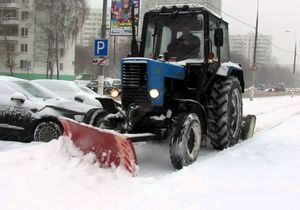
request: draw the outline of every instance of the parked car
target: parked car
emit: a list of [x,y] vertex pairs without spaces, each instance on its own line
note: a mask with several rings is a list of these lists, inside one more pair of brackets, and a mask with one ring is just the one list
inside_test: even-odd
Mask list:
[[78,121],[89,122],[92,115],[96,115],[99,111],[98,107],[91,106],[62,98],[48,90],[36,84],[29,81],[12,77],[0,76],[0,140],[14,140],[28,142],[33,140],[46,142],[59,137],[62,133],[62,126],[58,118],[60,116],[71,118]]
[[106,78],[104,82],[104,93],[106,94],[110,94],[111,90],[114,89],[118,89],[121,93],[121,80],[119,79]]
[[275,88],[275,92],[285,92],[286,90],[283,83],[279,83],[277,87]]
[[100,101],[95,98],[95,96],[88,94],[79,87],[74,81],[56,80],[42,79],[38,79],[40,80],[34,80],[32,81],[52,91],[58,95],[64,98],[65,98],[79,102],[102,108]]
[[98,91],[98,81],[97,80],[93,80],[91,81],[85,86],[91,89],[92,90],[97,93]]

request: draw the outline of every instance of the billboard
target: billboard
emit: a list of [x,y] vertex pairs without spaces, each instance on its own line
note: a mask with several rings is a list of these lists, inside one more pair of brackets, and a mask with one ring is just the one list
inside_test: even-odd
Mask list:
[[111,7],[111,34],[112,36],[125,35],[132,35],[132,30],[131,9],[131,4],[134,4],[135,24],[134,22],[136,29],[136,34],[137,32],[138,27],[139,11],[139,6],[140,0],[112,0]]

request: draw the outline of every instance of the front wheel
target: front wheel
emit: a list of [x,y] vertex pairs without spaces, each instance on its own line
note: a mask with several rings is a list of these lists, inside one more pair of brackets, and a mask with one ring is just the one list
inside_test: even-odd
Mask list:
[[59,139],[57,138],[63,134],[63,132],[61,126],[54,122],[53,122],[47,121],[49,122],[42,122],[38,124],[34,130],[34,141],[48,142],[54,139]]
[[201,143],[203,138],[203,134],[202,130],[201,123],[197,114],[193,113],[182,113],[177,116],[176,121],[173,126],[172,131],[170,142],[170,155],[171,161],[173,165],[176,169],[180,169],[184,166],[190,165],[192,163],[197,159],[200,149]]

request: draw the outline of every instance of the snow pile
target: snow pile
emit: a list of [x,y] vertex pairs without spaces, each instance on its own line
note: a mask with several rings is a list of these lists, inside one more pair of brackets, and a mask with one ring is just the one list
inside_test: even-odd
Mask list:
[[[115,169],[100,169],[94,155],[90,153],[85,155],[81,151],[76,148],[68,137],[62,137],[58,140],[54,140],[45,144],[35,144],[29,147],[15,146],[18,145],[25,145],[20,143],[14,143],[14,146],[19,148],[12,150],[0,150],[0,168],[1,172],[0,179],[0,209],[33,209],[69,209],[74,207],[78,201],[79,207],[81,204],[81,193],[101,189],[102,185],[116,180],[131,179],[131,176],[121,168]],[[68,200],[68,196],[74,194],[78,195]],[[63,204],[67,199],[66,206]],[[88,198],[88,195],[82,196]]]

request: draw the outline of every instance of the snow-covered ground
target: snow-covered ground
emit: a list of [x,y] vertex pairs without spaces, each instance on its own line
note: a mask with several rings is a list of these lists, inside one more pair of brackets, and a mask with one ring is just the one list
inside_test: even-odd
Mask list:
[[0,141],[0,210],[81,210],[150,209],[211,210],[217,209],[224,210],[228,209],[233,210],[262,209],[283,210],[281,209],[300,210],[300,96],[296,97],[284,96],[285,97],[257,98],[251,103],[248,98],[244,100],[244,113],[257,114],[257,126],[254,138],[248,141],[242,142],[235,146],[220,152],[208,149],[204,149],[194,164],[179,171],[175,171],[171,165],[168,152],[168,144],[140,143],[136,145],[140,169],[139,175],[133,178],[121,169],[99,169],[93,162],[93,157],[89,155],[84,156],[67,141],[52,141],[46,144],[40,143],[25,144],[13,142]]

